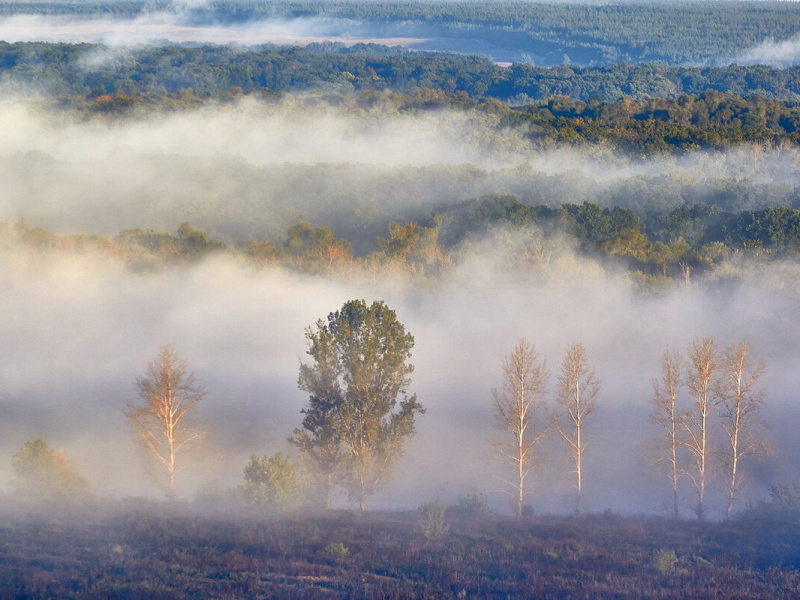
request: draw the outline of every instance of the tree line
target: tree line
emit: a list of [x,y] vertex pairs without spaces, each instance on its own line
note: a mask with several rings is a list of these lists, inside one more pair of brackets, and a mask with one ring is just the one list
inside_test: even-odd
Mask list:
[[[671,502],[672,516],[680,516],[680,500],[684,481],[694,490],[695,501],[692,510],[700,520],[708,515],[708,491],[712,481],[722,478],[725,497],[724,516],[730,518],[736,504],[741,504],[748,479],[748,460],[761,458],[774,452],[759,412],[766,395],[758,383],[766,364],[752,358],[749,344],[742,342],[720,351],[712,338],[694,339],[686,354],[676,350],[665,350],[661,364],[661,376],[651,379],[654,393],[651,423],[659,429],[659,440],[652,445],[654,462],[668,478],[672,494]],[[587,442],[586,424],[594,415],[601,383],[588,363],[586,349],[580,344],[572,344],[566,350],[557,379],[553,403],[549,406],[543,396],[549,375],[544,358],[522,337],[502,363],[502,383],[492,394],[495,423],[503,433],[496,443],[505,471],[498,476],[514,497],[516,514],[521,517],[525,504],[527,478],[541,461],[539,446],[548,435],[557,436],[566,446],[575,482],[575,512],[580,513],[585,468],[583,458]]]
[[[386,303],[352,300],[305,330],[310,360],[299,365],[298,388],[310,395],[300,424],[286,440],[297,452],[296,459],[279,452],[271,456],[252,455],[245,468],[237,499],[250,506],[282,511],[305,500],[327,509],[335,489],[344,489],[363,512],[369,498],[386,484],[407,440],[414,435],[416,418],[426,412],[414,394],[408,394],[414,367],[409,361],[415,340]],[[659,432],[653,445],[655,465],[666,475],[672,490],[672,517],[680,517],[679,497],[684,484],[694,490],[695,502],[692,508],[698,519],[706,518],[708,489],[719,476],[724,480],[726,519],[743,500],[750,462],[774,452],[759,411],[767,395],[758,383],[766,364],[753,360],[748,343],[740,343],[720,351],[711,338],[694,339],[685,354],[672,349],[663,352],[660,377],[653,377],[652,423]],[[595,417],[601,384],[581,343],[568,344],[558,371],[552,403],[545,399],[550,374],[545,360],[525,338],[520,338],[509,355],[502,360],[501,383],[490,392],[490,403],[495,425],[502,433],[493,441],[501,463],[496,476],[512,494],[515,514],[521,518],[528,508],[528,478],[541,462],[543,440],[556,437],[569,459],[569,473],[574,476],[575,514],[580,514],[585,493],[585,452],[593,430],[587,426]],[[206,393],[186,364],[167,344],[147,366],[145,377],[136,378],[137,401],[127,401],[123,412],[132,433],[141,446],[149,474],[171,500],[176,497],[176,477],[192,459],[192,452],[209,429],[194,414]],[[89,486],[72,462],[40,438],[31,438],[13,458],[16,490],[30,499],[41,501],[89,498]],[[442,508],[431,502],[420,508],[432,530],[441,531]]]
[[[652,422],[663,431],[658,460],[664,462],[672,490],[673,515],[678,516],[678,495],[681,478],[688,479],[696,492],[695,514],[702,519],[707,511],[706,493],[712,479],[721,470],[725,481],[725,516],[730,517],[735,503],[743,501],[740,494],[748,478],[743,463],[749,457],[760,458],[775,451],[765,435],[765,426],[759,414],[766,393],[758,384],[766,366],[763,361],[753,361],[748,343],[742,342],[720,352],[711,338],[694,340],[685,356],[677,350],[666,350],[662,357],[661,378],[652,379],[655,402]],[[721,434],[713,430],[711,419],[716,415],[719,419]],[[723,440],[722,447],[715,447],[712,437],[716,432]],[[690,408],[682,408],[684,394],[688,396]]]
[[0,226],[0,238],[9,247],[22,248],[35,255],[67,253],[97,255],[120,261],[132,271],[145,273],[188,265],[218,254],[259,266],[280,266],[311,274],[331,273],[346,276],[375,272],[430,279],[443,278],[484,239],[500,243],[506,236],[517,236],[517,248],[511,259],[515,268],[534,271],[544,266],[542,252],[551,244],[561,244],[608,265],[625,267],[642,290],[655,290],[702,275],[711,275],[722,266],[732,264],[740,257],[752,257],[767,261],[796,257],[800,246],[800,209],[776,207],[733,214],[703,203],[681,206],[658,216],[651,213],[643,219],[629,207],[604,208],[595,203],[566,204],[558,208],[525,205],[512,196],[488,196],[435,210],[431,216],[418,222],[390,222],[386,235],[376,236],[371,251],[355,254],[352,243],[326,226],[315,227],[306,221],[289,227],[283,241],[259,239],[232,244],[213,239],[208,233],[184,222],[175,233],[138,229],[126,230],[114,237],[87,234],[63,235],[28,226],[23,220]]
[[[796,100],[777,99],[761,92],[737,94],[704,87],[696,93],[651,98],[649,94],[615,95],[617,99],[604,100],[593,94],[574,93],[564,88],[530,97],[522,92],[509,99],[509,104],[488,96],[475,101],[462,92],[451,92],[428,87],[416,87],[401,93],[365,89],[354,96],[348,92],[332,91],[303,100],[322,109],[327,106],[350,109],[357,112],[385,111],[389,113],[430,112],[447,109],[469,114],[484,121],[491,129],[509,128],[521,132],[533,149],[549,150],[555,147],[576,147],[596,152],[599,148],[637,159],[658,156],[681,155],[700,150],[720,151],[750,144],[773,148],[796,146],[800,138],[800,108]],[[161,95],[114,93],[90,94],[84,98],[70,98],[59,100],[59,106],[76,112],[84,118],[137,116],[154,111],[168,112],[195,109],[209,104],[209,99],[183,89],[180,93]],[[226,89],[222,102],[231,103],[243,98],[242,89]],[[251,90],[250,95],[267,102],[277,102],[287,97],[280,95],[264,96],[263,90]]]
[[473,100],[492,98],[520,105],[562,96],[578,101],[614,102],[627,97],[637,100],[648,97],[667,98],[701,94],[710,89],[742,97],[753,95],[796,103],[800,90],[800,67],[777,68],[761,65],[743,66],[693,67],[621,62],[612,65],[581,67],[566,65],[542,67],[517,62],[509,68],[496,65],[490,59],[474,56],[405,50],[373,44],[346,45],[334,43],[311,44],[306,47],[264,45],[244,48],[227,46],[158,46],[121,50],[97,44],[75,44],[34,42],[0,43],[0,71],[7,83],[71,102],[114,95],[136,97],[190,92],[201,97],[225,98],[234,90],[264,94],[300,92],[316,89],[352,93],[387,90],[404,93],[419,87],[450,94],[464,94]]
[[[795,100],[780,100],[756,93],[742,97],[732,93],[710,89],[694,94],[682,94],[675,97],[622,96],[617,100],[603,101],[591,95],[588,101],[571,99],[569,95],[546,95],[535,98],[522,94],[511,99],[512,105],[488,97],[476,102],[461,92],[451,93],[424,87],[411,89],[406,93],[391,93],[368,90],[353,96],[348,93],[331,92],[303,101],[321,108],[329,106],[367,112],[375,110],[391,113],[430,112],[447,109],[465,113],[483,121],[488,128],[497,131],[506,128],[521,132],[532,149],[548,150],[560,147],[580,148],[592,152],[610,150],[633,159],[686,154],[701,150],[719,151],[754,144],[769,148],[795,147],[800,139],[800,107]],[[198,108],[208,104],[208,99],[183,91],[177,94],[163,96],[131,95],[119,92],[63,101],[62,105],[87,119],[98,115],[108,117],[137,116],[149,111],[173,111]],[[240,90],[229,93],[223,101],[232,103],[243,97]],[[265,101],[276,102],[286,97],[274,96]],[[266,100],[260,92],[253,92],[261,101]]]
[[[386,303],[352,300],[305,330],[311,362],[300,365],[298,387],[310,395],[301,423],[287,440],[296,449],[308,481],[308,494],[315,504],[328,508],[333,490],[343,487],[363,511],[368,499],[386,483],[396,460],[401,456],[405,440],[414,434],[415,417],[426,412],[415,396],[406,394],[414,368],[408,361],[415,341]],[[137,400],[126,402],[123,413],[135,440],[139,443],[148,473],[169,499],[176,498],[176,479],[189,463],[210,425],[197,420],[196,409],[206,394],[187,364],[170,345],[160,347],[157,357],[146,365],[146,375],[135,380]],[[32,438],[14,455],[15,490],[31,501],[86,499],[90,496],[87,482],[64,453],[52,448],[42,438]],[[249,505],[282,508],[299,500],[301,488],[297,462],[279,453],[271,457],[254,455],[245,467],[242,500]]]
[[792,38],[800,25],[800,18],[791,6],[778,2],[718,2],[710,6],[705,2],[599,4],[522,2],[508,1],[487,3],[447,1],[431,3],[417,1],[345,2],[265,0],[218,0],[197,5],[177,4],[160,0],[101,1],[93,2],[39,0],[34,2],[7,2],[0,5],[0,15],[43,14],[51,15],[139,17],[154,13],[171,13],[185,25],[232,24],[271,18],[287,19],[320,17],[341,23],[344,32],[354,20],[369,29],[392,32],[396,37],[414,36],[448,38],[468,37],[547,64],[560,63],[566,61],[605,64],[623,61],[680,64],[728,63],[744,49],[757,45],[769,38],[780,41]]

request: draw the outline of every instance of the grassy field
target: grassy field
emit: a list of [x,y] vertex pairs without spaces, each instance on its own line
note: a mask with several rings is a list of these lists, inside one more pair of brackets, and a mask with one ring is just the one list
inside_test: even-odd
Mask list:
[[0,598],[367,598],[539,598],[544,599],[797,598],[800,593],[800,546],[797,529],[756,517],[721,523],[667,520],[658,517],[602,515],[529,517],[519,520],[481,512],[473,514],[451,507],[446,514],[447,531],[434,539],[423,535],[419,513],[360,513],[337,511],[302,517],[296,515],[273,518],[250,513],[199,512],[196,508],[144,503],[119,505],[75,513],[69,510],[25,516],[5,512],[0,519]]

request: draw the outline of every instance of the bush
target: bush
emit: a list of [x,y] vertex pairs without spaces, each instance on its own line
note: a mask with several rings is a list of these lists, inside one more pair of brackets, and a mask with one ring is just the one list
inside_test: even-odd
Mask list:
[[335,542],[327,544],[322,551],[323,554],[332,558],[344,558],[349,555],[349,548],[344,544],[340,542]]
[[285,510],[298,501],[301,496],[301,487],[300,480],[295,467],[291,459],[280,452],[270,457],[252,455],[244,471],[245,483],[241,488],[248,506],[269,508],[277,510]]
[[15,475],[14,488],[28,500],[43,501],[61,501],[71,499],[85,499],[89,494],[88,484],[77,468],[62,451],[51,448],[43,438],[32,438],[14,455],[12,464]]
[[457,505],[452,505],[448,508],[448,512],[451,516],[462,519],[471,520],[486,518],[492,513],[488,506],[488,500],[485,494],[474,493],[467,495],[457,497]]
[[663,575],[668,575],[673,573],[678,560],[677,556],[674,550],[669,550],[663,549],[656,552],[653,559],[653,563],[656,569]]
[[419,522],[422,533],[425,538],[432,540],[440,539],[446,536],[449,531],[449,526],[445,522],[445,513],[446,509],[435,499],[424,504],[419,507]]

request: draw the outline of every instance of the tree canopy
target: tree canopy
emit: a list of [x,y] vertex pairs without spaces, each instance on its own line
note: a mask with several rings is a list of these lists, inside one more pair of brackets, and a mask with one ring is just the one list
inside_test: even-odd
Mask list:
[[12,464],[15,475],[14,488],[29,500],[63,500],[73,497],[85,497],[89,490],[87,482],[74,463],[63,452],[53,448],[40,436],[28,440],[14,456]]
[[246,504],[252,507],[265,508],[275,510],[285,510],[300,499],[302,491],[300,477],[292,460],[288,457],[279,452],[271,457],[252,455],[244,470],[245,483],[241,488]]
[[415,340],[397,319],[395,312],[378,300],[369,305],[362,299],[345,302],[341,309],[328,315],[327,322],[320,320],[306,331],[312,363],[301,364],[298,387],[311,395],[301,428],[295,430],[291,442],[302,452],[318,475],[326,503],[331,483],[342,483],[363,511],[367,500],[387,479],[393,464],[401,454],[404,440],[414,434],[415,415],[425,411],[414,396],[406,396],[414,366],[408,363]]

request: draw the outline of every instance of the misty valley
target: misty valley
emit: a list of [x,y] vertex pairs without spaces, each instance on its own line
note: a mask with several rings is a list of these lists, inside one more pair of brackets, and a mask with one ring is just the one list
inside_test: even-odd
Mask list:
[[797,598],[800,594],[800,448],[797,443],[800,285],[800,13],[792,2],[539,3],[533,2],[295,0],[32,0],[0,3],[0,406],[0,598]]

